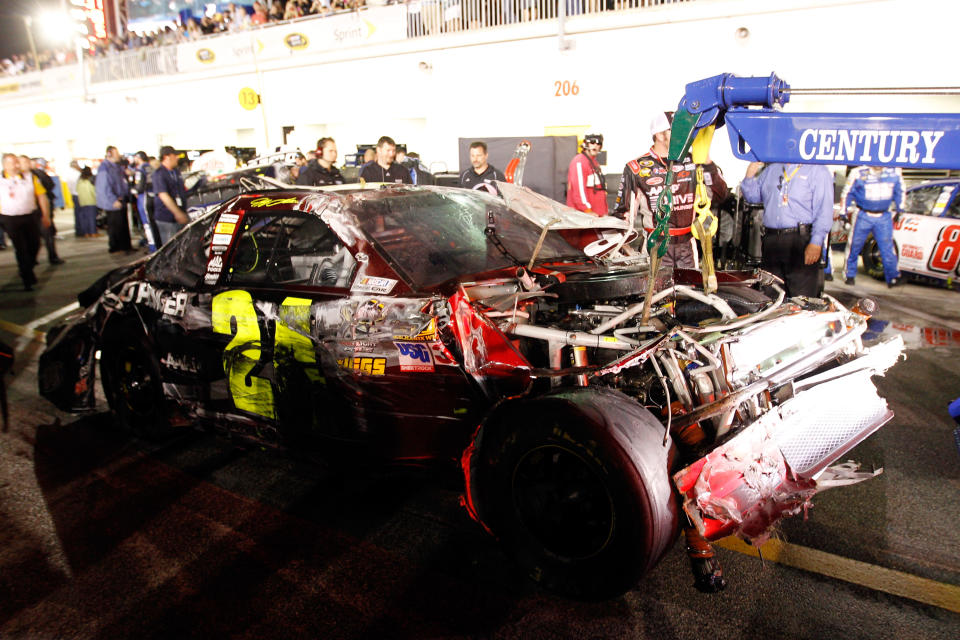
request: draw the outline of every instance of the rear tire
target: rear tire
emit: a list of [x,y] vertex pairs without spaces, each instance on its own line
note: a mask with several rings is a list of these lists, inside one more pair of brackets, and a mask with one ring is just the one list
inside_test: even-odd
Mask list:
[[864,268],[867,274],[876,279],[880,280],[884,280],[884,273],[882,260],[878,244],[872,234],[867,239],[861,252],[861,256]]
[[[474,477],[483,520],[513,558],[531,578],[549,590],[576,599],[597,600],[619,596],[636,585],[672,545],[678,532],[676,506],[668,475],[669,448],[662,445],[663,427],[639,405],[617,392],[586,390],[563,395],[580,397],[573,403],[555,396],[509,410],[509,421],[484,426]],[[629,401],[631,416],[619,410]],[[612,400],[612,408],[603,405]]]
[[103,388],[110,407],[122,427],[137,434],[153,440],[159,440],[169,436],[172,431],[169,421],[162,386],[162,380],[160,368],[151,346],[143,335],[126,329],[122,329],[113,333],[109,341],[103,345],[100,363]]

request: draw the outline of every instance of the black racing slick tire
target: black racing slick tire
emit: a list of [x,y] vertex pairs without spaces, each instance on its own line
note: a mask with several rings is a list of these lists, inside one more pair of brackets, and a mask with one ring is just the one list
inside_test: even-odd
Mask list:
[[117,330],[102,346],[100,364],[102,385],[109,405],[120,425],[127,430],[150,439],[158,440],[169,436],[172,432],[164,399],[160,367],[151,347],[144,335],[128,330]]
[[532,579],[548,590],[574,599],[599,600],[619,596],[635,586],[673,544],[677,535],[677,509],[669,478],[670,445],[663,446],[663,428],[650,413],[620,392],[583,388],[512,406],[484,425],[475,445],[477,453],[469,487],[480,517],[510,555]]
[[864,268],[867,274],[878,280],[884,280],[884,272],[882,260],[878,244],[872,233],[865,242],[861,252],[861,256]]

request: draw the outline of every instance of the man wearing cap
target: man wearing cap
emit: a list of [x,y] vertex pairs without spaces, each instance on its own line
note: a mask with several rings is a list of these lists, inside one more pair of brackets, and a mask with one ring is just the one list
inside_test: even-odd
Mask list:
[[316,158],[309,161],[305,166],[301,167],[295,183],[299,185],[316,186],[345,184],[345,180],[340,172],[334,165],[338,157],[337,147],[333,138],[325,137],[317,141]]
[[784,280],[788,296],[819,297],[822,289],[822,271],[819,261],[833,221],[833,179],[828,169],[821,165],[771,163],[758,175],[764,163],[754,162],[748,166],[741,188],[744,198],[749,202],[764,205],[761,267]]
[[[37,280],[33,271],[40,245],[40,228],[50,226],[50,205],[44,188],[37,178],[29,172],[21,173],[17,157],[12,154],[4,154],[2,160],[3,173],[0,177],[0,223],[10,238],[15,250],[19,273],[24,285],[25,290],[30,291]],[[41,213],[39,225],[34,212],[38,207]]]
[[186,191],[182,177],[177,167],[180,155],[170,146],[163,146],[160,150],[160,166],[153,175],[154,209],[154,218],[159,233],[158,244],[162,246],[185,225],[190,221],[184,209],[186,200]]
[[[638,216],[647,232],[652,232],[656,221],[657,202],[663,189],[670,164],[668,158],[673,112],[659,112],[652,120],[650,130],[653,144],[649,150],[625,166],[618,190],[615,212],[622,213],[630,210],[633,205],[637,206]],[[671,189],[673,199],[669,221],[669,234],[667,251],[663,258],[662,265],[684,268],[696,268],[697,264],[694,241],[690,229],[693,220],[696,183],[696,166],[688,154],[682,161],[672,164],[674,179]],[[729,190],[719,169],[713,162],[704,163],[704,183],[710,192],[711,202],[718,203],[728,197]]]
[[571,161],[568,168],[567,197],[566,204],[580,211],[602,217],[608,214],[606,187],[604,177],[596,158],[603,146],[603,136],[599,134],[586,134],[584,140],[581,151]]
[[107,146],[106,154],[97,171],[95,184],[97,200],[97,207],[106,212],[107,216],[109,248],[109,253],[126,252],[131,251],[130,235],[126,209],[126,200],[129,193],[129,186],[123,169],[119,166],[120,154],[116,146]]

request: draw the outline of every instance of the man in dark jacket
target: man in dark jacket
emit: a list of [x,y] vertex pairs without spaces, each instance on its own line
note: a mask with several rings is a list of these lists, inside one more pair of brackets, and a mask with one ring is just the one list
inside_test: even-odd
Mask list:
[[469,156],[472,167],[460,173],[460,188],[477,189],[478,185],[490,183],[494,181],[504,181],[504,176],[500,171],[488,164],[488,149],[486,143],[482,141],[473,141],[469,149]]
[[107,215],[109,249],[109,253],[128,252],[132,250],[130,237],[129,224],[127,219],[126,202],[129,192],[129,186],[123,169],[119,164],[121,156],[117,148],[113,146],[107,146],[105,158],[98,169],[95,182],[97,201],[97,207],[105,211]]
[[301,168],[296,181],[297,185],[318,186],[344,184],[345,180],[339,171],[334,165],[338,156],[336,144],[333,138],[325,137],[317,141],[316,158],[309,161],[306,166]]
[[409,184],[413,183],[409,170],[394,161],[396,154],[396,144],[393,139],[387,136],[383,136],[378,140],[375,161],[364,166],[358,177],[366,182],[377,183],[392,183]]

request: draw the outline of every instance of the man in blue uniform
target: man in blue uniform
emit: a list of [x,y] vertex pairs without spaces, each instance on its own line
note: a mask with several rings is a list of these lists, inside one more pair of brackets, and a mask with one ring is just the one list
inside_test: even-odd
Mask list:
[[783,279],[789,296],[819,297],[822,287],[822,271],[819,263],[833,220],[833,180],[826,166],[772,163],[758,176],[763,163],[753,162],[749,166],[740,187],[747,202],[764,205],[761,267]]
[[898,169],[864,166],[853,170],[849,175],[842,197],[845,211],[854,205],[859,209],[850,240],[850,248],[846,266],[846,284],[851,285],[855,283],[858,258],[868,236],[872,233],[880,250],[887,286],[892,287],[900,283],[897,257],[893,244],[893,224],[890,206],[894,205],[898,213],[902,211],[904,190],[902,177]]

